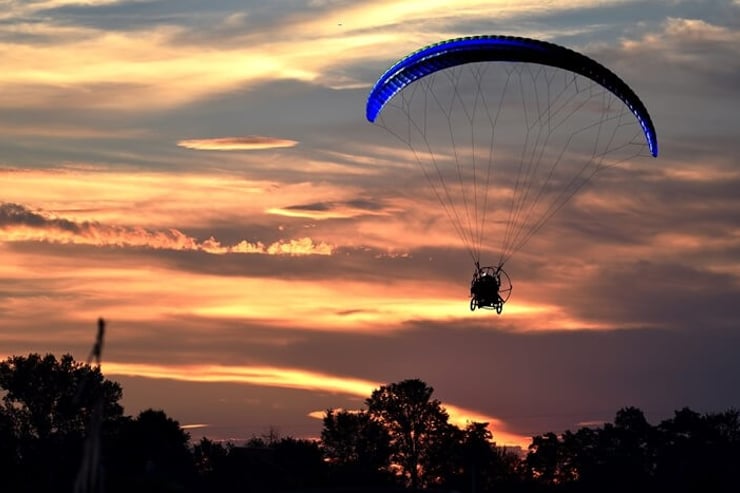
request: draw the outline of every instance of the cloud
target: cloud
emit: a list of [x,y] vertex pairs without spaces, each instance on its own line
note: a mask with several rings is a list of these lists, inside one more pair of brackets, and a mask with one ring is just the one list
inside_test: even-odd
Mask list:
[[209,424],[201,423],[195,423],[191,424],[187,424],[181,425],[182,430],[186,430],[197,429],[206,428],[210,426]]
[[[134,376],[158,379],[167,379],[191,382],[230,383],[249,384],[290,389],[318,391],[364,398],[369,397],[374,390],[382,385],[378,382],[294,368],[261,366],[190,365],[184,366],[105,362],[105,373],[109,376]],[[447,411],[453,424],[463,427],[470,421],[487,422],[495,433],[499,444],[505,443],[526,447],[530,441],[528,437],[506,432],[502,421],[492,416],[451,404],[441,404]],[[315,418],[319,413],[315,411],[306,413]]]
[[232,366],[210,365],[171,366],[147,364],[107,362],[104,367],[107,375],[116,375],[139,376],[150,378],[164,378],[176,380],[196,382],[221,382],[244,383],[295,389],[319,390],[324,392],[341,393],[360,396],[368,396],[378,384],[364,380],[337,376],[293,368],[287,368],[264,366]]
[[[581,302],[572,305],[572,311],[582,318],[597,320],[610,320],[625,326],[636,321],[643,326],[690,330],[704,326],[730,329],[738,326],[740,319],[734,300],[740,299],[740,288],[737,283],[738,272],[714,272],[703,266],[695,266],[690,263],[661,261],[657,259],[653,261],[638,261],[610,266],[605,265],[593,272],[583,284],[578,283],[570,289],[566,288],[560,291],[558,295],[567,297],[578,296]],[[736,237],[734,249],[739,241]]]
[[275,138],[271,137],[251,135],[252,136],[214,138],[206,139],[192,139],[182,140],[177,143],[178,146],[190,149],[201,150],[240,151],[238,150],[259,150],[294,147],[299,142],[292,140]]
[[39,213],[33,212],[21,205],[10,203],[3,203],[0,207],[0,227],[6,229],[13,226],[27,226],[34,229],[41,229],[47,227],[77,234],[81,234],[81,228],[73,222],[63,219],[48,218]]
[[107,247],[141,247],[155,249],[184,251],[185,250],[200,251],[215,255],[234,254],[301,255],[331,255],[335,247],[325,242],[315,242],[308,237],[278,241],[268,244],[243,240],[230,245],[225,245],[212,237],[201,241],[176,229],[158,230],[151,230],[140,227],[102,224],[96,221],[75,222],[62,218],[58,218],[32,211],[21,205],[12,203],[3,203],[0,207],[0,229],[3,241],[14,242],[37,241],[56,243],[88,245]]
[[319,219],[326,219],[349,218],[361,216],[387,216],[399,211],[398,207],[389,206],[387,207],[380,203],[372,200],[360,199],[354,199],[346,201],[328,201],[286,206],[281,208],[274,208],[268,209],[268,213],[282,216],[306,218]]
[[3,6],[6,11],[5,16],[0,16],[0,18],[16,16],[28,16],[42,11],[69,6],[76,6],[85,5],[91,7],[95,7],[125,3],[131,0],[37,0],[26,2],[5,2]]
[[[595,2],[514,2],[466,1],[453,4],[440,0],[433,1],[330,3],[321,8],[295,9],[288,14],[272,5],[251,6],[246,14],[214,5],[205,11],[186,4],[175,9],[152,2],[117,2],[101,0],[94,2],[52,1],[14,9],[6,17],[9,27],[0,36],[8,39],[9,56],[0,61],[1,104],[13,107],[79,107],[113,109],[126,112],[133,107],[166,108],[270,81],[290,79],[332,87],[360,87],[370,85],[368,66],[378,65],[378,71],[394,59],[422,45],[469,32],[470,24],[489,17],[493,7],[500,22],[534,11],[549,14],[588,5]],[[204,16],[213,22],[203,22]]]
[[679,81],[684,85],[692,87],[698,81],[702,81],[706,91],[710,86],[716,89],[722,88],[730,94],[736,86],[740,69],[740,31],[733,27],[713,24],[705,20],[670,17],[663,22],[660,30],[648,33],[638,39],[624,39],[620,47],[625,53],[619,58],[626,60],[635,57],[651,60],[671,69],[671,73],[682,72],[690,79]]

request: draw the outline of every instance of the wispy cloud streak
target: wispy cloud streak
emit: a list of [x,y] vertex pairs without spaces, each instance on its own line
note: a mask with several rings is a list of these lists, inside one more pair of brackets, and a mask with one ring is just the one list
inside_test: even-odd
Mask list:
[[[186,365],[182,366],[170,366],[147,364],[107,362],[105,366],[106,375],[118,375],[197,382],[212,382],[250,384],[291,389],[318,391],[364,398],[369,397],[374,390],[384,384],[378,382],[299,369],[265,366]],[[480,412],[449,404],[443,403],[453,424],[464,427],[470,421],[487,422],[501,444],[526,446],[530,438],[506,432],[504,423],[498,419]],[[318,417],[318,412],[306,412],[313,417]]]
[[139,247],[155,249],[200,251],[218,255],[235,253],[240,254],[295,255],[331,255],[335,247],[325,242],[315,242],[309,237],[277,241],[269,244],[258,242],[253,243],[245,240],[226,246],[212,236],[202,241],[173,228],[161,232],[133,226],[107,225],[92,221],[75,222],[62,218],[58,218],[32,211],[21,205],[12,203],[5,203],[0,206],[0,230],[2,234],[2,240],[14,242],[25,241],[41,241],[55,243],[90,245],[94,246]]

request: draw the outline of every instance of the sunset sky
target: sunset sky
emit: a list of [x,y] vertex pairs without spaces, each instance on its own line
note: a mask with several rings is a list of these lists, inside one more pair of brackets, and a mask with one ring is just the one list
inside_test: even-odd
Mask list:
[[[93,342],[98,316],[108,320],[103,373],[123,386],[125,412],[131,416],[146,408],[162,409],[197,437],[240,440],[276,428],[282,435],[317,437],[327,408],[357,409],[378,385],[417,377],[431,385],[455,422],[488,421],[497,443],[528,445],[531,435],[612,420],[618,408],[637,405],[654,424],[685,406],[704,413],[740,405],[740,0],[401,1],[327,0],[278,1],[232,0],[0,0],[0,279],[0,356],[69,353],[84,362]],[[502,314],[468,309],[472,262],[404,147],[365,118],[365,102],[372,84],[393,62],[426,44],[479,33],[533,37],[567,46],[598,60],[625,80],[647,105],[657,129],[660,154],[599,175],[506,264],[515,289]]]

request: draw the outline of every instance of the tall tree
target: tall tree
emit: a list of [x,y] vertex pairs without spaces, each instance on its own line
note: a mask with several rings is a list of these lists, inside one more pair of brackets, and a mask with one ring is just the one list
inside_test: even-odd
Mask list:
[[196,465],[189,442],[190,438],[189,434],[181,428],[179,422],[171,418],[162,410],[148,409],[140,412],[136,418],[126,417],[120,420],[112,430],[106,441],[108,447],[105,454],[109,461],[106,470],[106,491],[112,492],[137,491],[185,491],[193,485],[197,476]]
[[333,479],[342,486],[346,484],[367,486],[385,482],[387,468],[389,464],[390,449],[389,436],[381,423],[372,419],[366,411],[336,411],[329,409],[322,420],[324,425],[321,435],[321,447],[325,458],[329,464]]
[[383,425],[388,434],[391,451],[391,463],[396,466],[408,485],[413,488],[425,487],[436,484],[440,481],[435,459],[439,457],[450,443],[455,427],[448,422],[448,414],[442,407],[440,401],[432,398],[433,388],[418,379],[410,379],[394,383],[376,389],[366,401],[370,417]]
[[610,461],[612,465],[611,470],[611,482],[628,490],[633,490],[641,485],[648,485],[652,479],[654,459],[655,439],[655,429],[649,423],[641,410],[634,407],[627,407],[619,410],[616,414],[613,427],[606,425],[602,433],[606,435],[608,432],[612,447]]
[[22,436],[45,439],[54,434],[65,434],[84,430],[90,412],[99,395],[103,395],[104,409],[104,417],[113,418],[120,417],[124,411],[118,402],[122,396],[122,390],[119,384],[105,379],[99,370],[75,361],[71,355],[65,353],[59,361],[52,353],[42,356],[30,353],[28,357],[12,356],[0,363],[0,388],[6,391],[3,401],[6,411],[14,418]]
[[272,445],[274,464],[278,470],[283,471],[279,477],[273,477],[273,484],[277,484],[281,490],[303,490],[319,488],[324,484],[326,465],[323,460],[319,444],[312,440],[300,439],[286,437],[279,440]]
[[488,423],[480,422],[470,422],[463,431],[463,439],[461,445],[463,462],[461,470],[464,479],[470,479],[470,491],[474,491],[493,489],[493,482],[500,473],[500,465],[501,461],[494,444],[492,441],[493,437],[491,432],[488,428]]
[[561,442],[559,438],[555,433],[551,432],[533,437],[533,439],[526,457],[526,465],[529,475],[533,478],[545,484],[550,485],[563,482],[563,463],[562,459],[564,450]]
[[733,491],[740,491],[740,476],[737,472],[737,466],[740,461],[740,414],[735,410],[730,410],[724,413],[702,415],[688,408],[675,411],[673,418],[661,422],[658,428],[660,439],[656,461],[656,478],[664,491]]
[[192,452],[195,466],[197,471],[201,476],[208,477],[212,475],[222,464],[225,460],[233,446],[231,442],[225,444],[220,442],[211,440],[206,437],[202,437],[200,441],[194,445]]
[[18,436],[13,419],[7,412],[4,407],[0,407],[0,476],[5,484],[13,484],[17,478],[18,474],[19,463]]
[[16,487],[16,491],[31,490],[49,490],[52,486],[64,489],[74,481],[74,474],[78,469],[82,442],[89,416],[102,397],[102,415],[105,420],[114,420],[122,415],[123,410],[119,403],[122,393],[120,385],[105,379],[98,369],[76,361],[68,353],[59,360],[53,355],[31,354],[27,356],[13,356],[0,363],[0,390],[4,391],[2,399],[4,427],[10,426],[13,430],[15,449],[12,453],[17,463],[17,474],[24,479]]

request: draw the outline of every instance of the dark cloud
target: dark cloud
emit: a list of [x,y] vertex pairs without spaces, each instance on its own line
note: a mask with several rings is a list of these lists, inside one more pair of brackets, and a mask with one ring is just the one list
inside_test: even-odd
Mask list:
[[682,263],[672,263],[644,261],[614,264],[601,268],[598,274],[588,279],[588,285],[577,283],[570,290],[566,289],[557,293],[567,299],[573,299],[572,309],[578,316],[592,320],[609,320],[616,324],[635,324],[700,331],[709,328],[735,329],[740,326],[740,311],[735,300],[740,299],[740,289],[733,274],[715,272],[704,269],[699,264],[687,259]]
[[[636,245],[649,243],[654,236],[664,233],[684,233],[698,238],[714,239],[727,235],[727,225],[740,221],[740,200],[736,192],[740,184],[740,175],[729,169],[708,168],[703,170],[695,165],[688,168],[689,176],[680,176],[681,168],[669,165],[663,166],[659,157],[655,160],[635,162],[635,167],[628,170],[609,171],[595,178],[581,196],[576,196],[572,203],[565,207],[556,221],[588,240],[617,245]],[[595,198],[601,199],[597,205],[589,202]]]
[[384,206],[382,203],[378,203],[371,200],[365,199],[354,199],[346,202],[346,204],[352,207],[374,211],[384,210]]
[[380,311],[378,310],[356,309],[349,309],[347,310],[340,310],[335,312],[336,315],[343,316],[349,316],[361,314],[377,313]]
[[361,199],[361,198],[344,201],[318,202],[294,205],[284,207],[283,209],[290,211],[298,211],[325,212],[346,210],[347,208],[370,212],[378,212],[383,211],[386,207],[382,202],[369,199]]
[[[739,6],[726,1],[714,2],[709,1],[690,5],[683,3],[694,15],[681,11],[670,14],[659,24],[626,37],[614,44],[602,43],[594,47],[593,56],[601,60],[630,84],[646,103],[658,130],[658,137],[662,142],[663,156],[682,160],[683,155],[672,151],[686,148],[689,142],[695,148],[720,149],[723,142],[735,147],[731,130],[735,125],[738,92],[734,89],[740,84],[740,53],[737,40]],[[695,8],[704,10],[698,13]]]
[[37,11],[35,15],[41,18],[50,19],[57,25],[83,26],[103,30],[133,31],[152,27],[158,25],[180,25],[197,27],[201,23],[206,26],[216,18],[227,15],[237,9],[254,8],[254,3],[225,0],[217,0],[209,2],[208,9],[204,10],[202,2],[195,0],[179,0],[145,1],[132,0],[96,5],[74,4]]
[[292,3],[289,8],[282,4],[274,2],[219,0],[210,1],[206,6],[198,0],[170,0],[148,1],[132,0],[99,5],[68,5],[37,11],[32,19],[41,19],[65,26],[82,26],[107,31],[137,31],[163,26],[177,26],[180,30],[172,37],[172,43],[178,45],[222,47],[268,40],[279,30],[290,34],[289,24],[311,17],[320,18],[338,6],[340,2],[316,2]]
[[333,209],[337,203],[319,202],[310,204],[289,206],[283,208],[287,210],[310,211],[327,211]]
[[49,228],[53,228],[62,230],[77,234],[92,226],[92,223],[85,223],[81,225],[65,219],[55,218],[51,218],[36,212],[30,210],[24,206],[18,204],[8,203],[2,203],[0,206],[0,227],[5,227],[21,225],[40,229]]

